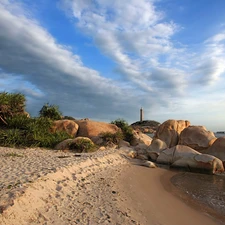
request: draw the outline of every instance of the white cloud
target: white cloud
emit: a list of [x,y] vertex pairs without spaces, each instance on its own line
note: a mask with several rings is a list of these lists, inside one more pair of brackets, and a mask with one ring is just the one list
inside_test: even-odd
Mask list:
[[[29,110],[36,113],[46,101],[60,106],[66,114],[81,117],[90,117],[94,119],[108,120],[123,117],[131,122],[135,120],[135,109],[137,113],[136,119],[138,119],[139,107],[144,107],[146,118],[152,119],[152,115],[157,116],[153,119],[161,118],[168,119],[168,117],[177,119],[180,115],[188,116],[195,113],[200,115],[204,110],[209,112],[210,106],[205,105],[210,96],[212,91],[223,88],[225,68],[225,60],[224,32],[219,33],[198,46],[201,52],[188,46],[184,46],[180,43],[178,48],[173,40],[173,35],[180,29],[178,24],[166,20],[166,15],[156,7],[155,1],[145,0],[131,0],[128,4],[120,0],[61,0],[61,6],[70,12],[70,17],[82,33],[89,36],[102,53],[114,61],[116,67],[111,70],[120,75],[120,80],[107,79],[100,72],[87,67],[83,63],[81,57],[73,53],[70,47],[60,44],[29,12],[28,8],[14,1],[6,0],[0,0],[0,79],[5,81],[0,86],[0,91],[5,91],[5,87],[11,91],[21,91],[28,96]],[[217,96],[212,96],[210,102],[216,101]],[[224,109],[217,104],[213,104],[219,108]],[[202,107],[200,111],[198,104]]]
[[[96,71],[84,66],[79,56],[72,53],[67,46],[60,45],[37,21],[31,18],[27,18],[22,12],[21,8],[19,13],[14,12],[15,5],[11,9],[10,1],[0,2],[0,67],[2,68],[0,76],[1,79],[7,79],[8,84],[14,88],[8,88],[13,91],[21,91],[25,93],[30,97],[36,97],[36,107],[31,106],[30,109],[33,112],[46,101],[53,102],[60,105],[67,112],[74,114],[83,114],[87,116],[91,116],[91,111],[85,112],[88,107],[97,112],[100,107],[105,104],[106,109],[103,109],[101,114],[108,110],[112,110],[114,105],[110,103],[120,99],[120,103],[124,102],[126,107],[127,102],[128,91],[110,79],[104,78]],[[86,109],[81,107],[87,102]],[[33,88],[37,91],[30,92]],[[25,82],[23,86],[19,85],[23,82]],[[125,96],[122,100],[121,98],[125,93]],[[4,87],[2,87],[1,91],[4,91]],[[133,95],[129,91],[129,96]]]
[[222,42],[225,40],[225,33],[221,31],[221,33],[215,35],[204,42],[204,48],[201,54],[197,56],[195,60],[194,75],[196,75],[196,79],[193,80],[200,83],[204,85],[209,85],[213,84],[220,79],[225,72],[225,43]]

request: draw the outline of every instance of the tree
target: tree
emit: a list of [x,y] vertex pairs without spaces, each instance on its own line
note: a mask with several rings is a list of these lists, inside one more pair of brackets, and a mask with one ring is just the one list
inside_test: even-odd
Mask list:
[[60,120],[62,118],[62,114],[59,110],[59,107],[56,105],[49,105],[49,103],[46,103],[39,112],[40,117],[45,117],[49,118],[53,120]]

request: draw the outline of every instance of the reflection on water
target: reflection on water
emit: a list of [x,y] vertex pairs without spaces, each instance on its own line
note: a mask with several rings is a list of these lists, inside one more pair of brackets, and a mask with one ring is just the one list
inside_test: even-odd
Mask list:
[[178,188],[186,193],[195,200],[208,206],[213,209],[220,215],[221,215],[225,216],[225,174],[219,175],[209,175],[194,173],[184,172],[186,173],[182,173],[178,174],[171,178],[172,183]]

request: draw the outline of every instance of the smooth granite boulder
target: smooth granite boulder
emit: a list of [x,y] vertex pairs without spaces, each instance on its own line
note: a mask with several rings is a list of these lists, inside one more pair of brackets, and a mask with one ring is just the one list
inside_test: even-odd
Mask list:
[[98,136],[103,133],[108,132],[113,134],[121,130],[116,125],[103,122],[99,122],[90,120],[76,120],[76,122],[79,126],[79,127],[78,131],[77,136],[92,138]]
[[190,126],[186,128],[181,132],[179,142],[178,144],[181,145],[185,145],[190,147],[200,152],[205,150],[209,148],[213,143],[216,139],[216,138],[213,132],[209,131],[203,126]]
[[149,136],[145,134],[140,131],[133,130],[133,140],[131,141],[131,145],[134,146],[135,146],[139,144],[146,144],[144,145],[149,146],[151,144],[152,140],[153,139]]
[[151,145],[147,148],[147,152],[148,156],[152,161],[156,161],[157,158],[162,150],[165,150],[167,147],[166,143],[163,141],[159,139],[155,138],[154,140],[153,138]]
[[161,151],[156,161],[157,163],[170,165],[171,167],[175,167],[184,168],[190,171],[197,172],[212,174],[224,172],[224,168],[223,164],[221,160],[211,155],[206,154],[202,154],[195,150],[187,146],[182,145],[178,145],[173,147],[172,148]]
[[207,149],[205,153],[212,155],[218,158],[223,161],[224,167],[225,165],[225,135],[224,137],[220,137],[216,139],[214,143]]
[[54,132],[64,131],[68,133],[71,137],[76,137],[79,126],[78,125],[74,120],[57,120],[55,121],[54,121],[51,128],[51,132],[56,133]]
[[159,126],[153,138],[157,138],[160,139],[166,143],[166,144],[169,148],[177,145],[178,143],[180,134],[182,131],[184,129],[190,125],[190,122],[186,120],[167,120]]

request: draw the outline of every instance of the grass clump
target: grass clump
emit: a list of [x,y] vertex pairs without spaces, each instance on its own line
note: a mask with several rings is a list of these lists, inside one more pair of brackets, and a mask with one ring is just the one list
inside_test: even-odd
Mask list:
[[131,142],[133,139],[134,138],[133,131],[132,127],[130,126],[129,125],[124,119],[120,119],[119,117],[119,119],[112,121],[111,124],[113,124],[120,128],[121,128],[122,132],[124,138],[123,139],[128,142]]
[[103,132],[101,135],[101,137],[105,143],[113,143],[117,145],[118,143],[119,145],[120,140],[123,140],[124,138],[123,133],[119,131],[115,133],[107,132]]
[[6,154],[2,156],[7,157],[22,157],[24,156],[16,153],[6,153]]
[[75,150],[79,152],[87,153],[90,152],[94,152],[96,150],[96,146],[95,145],[92,141],[85,138],[80,138],[76,140],[70,144],[69,149],[71,150]]

